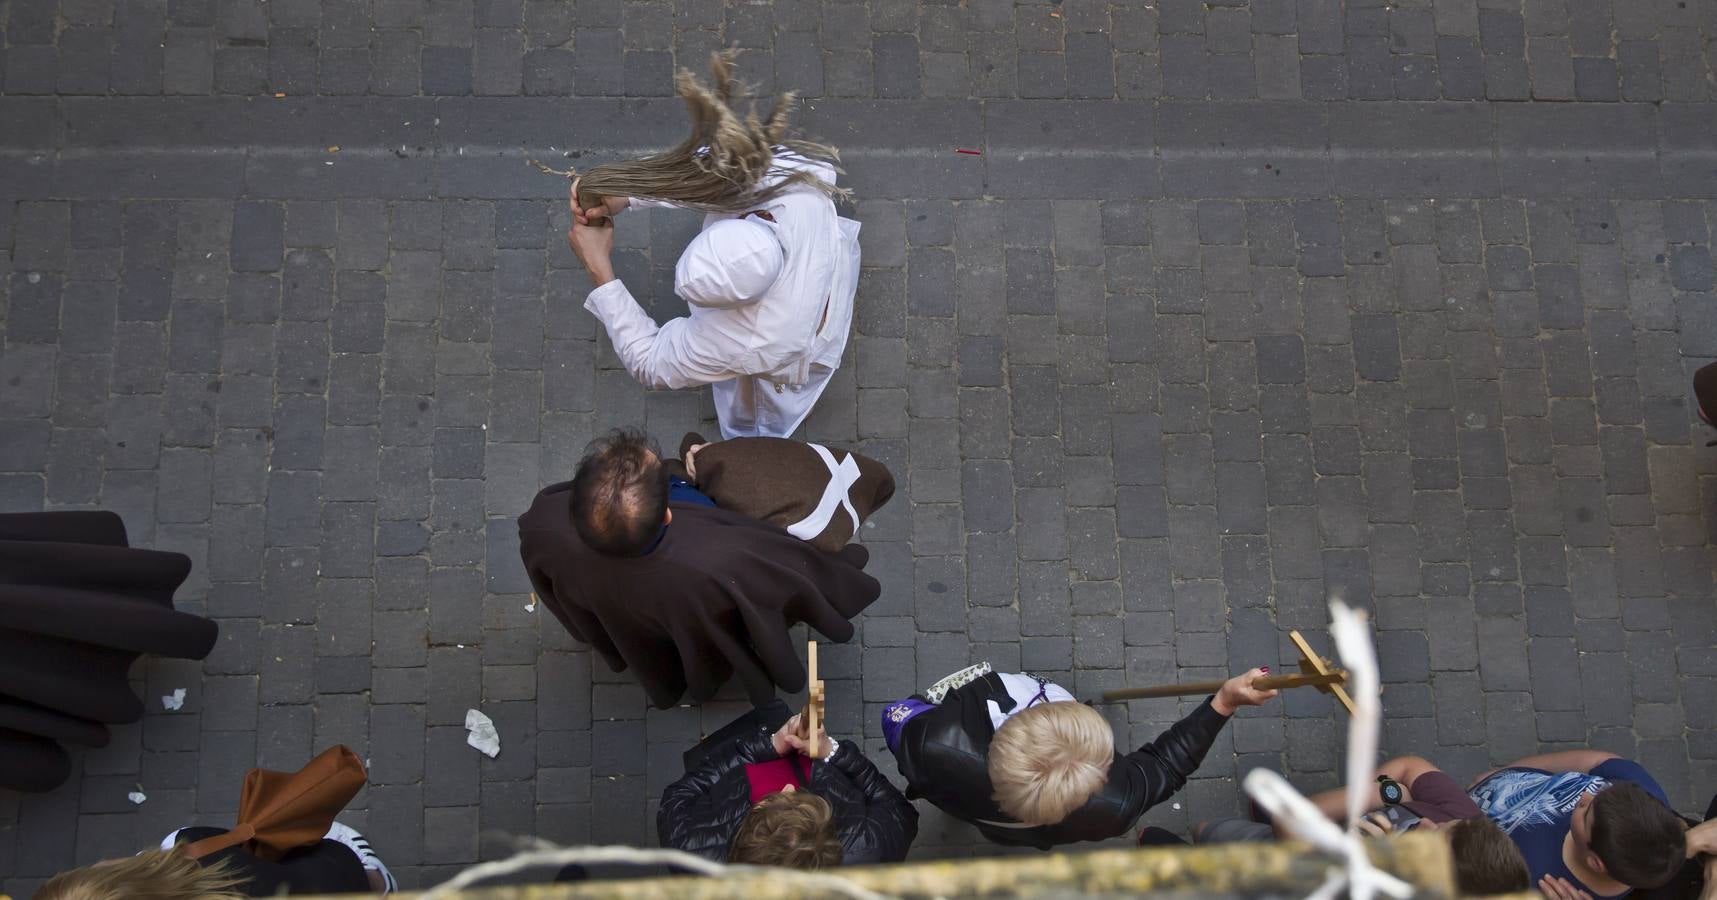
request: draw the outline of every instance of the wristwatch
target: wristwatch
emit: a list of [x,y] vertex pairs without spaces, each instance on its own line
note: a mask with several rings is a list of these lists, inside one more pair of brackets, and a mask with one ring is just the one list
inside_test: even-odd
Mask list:
[[841,746],[837,740],[832,738],[826,738],[829,747],[828,752],[824,757],[822,761],[827,762],[831,761]]
[[1394,806],[1402,803],[1405,797],[1405,790],[1399,782],[1386,775],[1377,775],[1382,802],[1387,806]]

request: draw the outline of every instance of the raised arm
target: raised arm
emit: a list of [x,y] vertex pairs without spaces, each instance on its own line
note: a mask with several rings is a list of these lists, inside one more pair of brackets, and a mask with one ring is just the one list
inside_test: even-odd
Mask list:
[[[1593,750],[1573,750],[1532,755],[1512,762],[1504,768],[1530,768],[1555,773],[1575,772],[1590,773],[1593,769],[1607,761],[1620,758],[1617,754]],[[1477,785],[1499,770],[1491,769],[1477,776],[1469,786]]]
[[617,354],[629,373],[644,386],[661,389],[678,389],[724,381],[742,373],[728,360],[734,354],[720,347],[721,337],[683,317],[670,320],[659,326],[648,316],[620,280],[613,278],[589,293],[584,305],[603,325]]
[[1512,763],[1510,767],[1533,768],[1555,773],[1573,772],[1588,773],[1601,764],[1609,760],[1620,758],[1617,754],[1593,750],[1576,750],[1539,754],[1523,758]]
[[[1126,767],[1130,778],[1124,809],[1127,830],[1145,811],[1178,791],[1201,763],[1222,728],[1240,706],[1259,705],[1276,696],[1277,691],[1255,689],[1251,682],[1266,674],[1268,670],[1254,669],[1228,680],[1219,691],[1153,741],[1116,761]],[[1117,776],[1112,769],[1111,780]]]
[[712,327],[698,327],[690,318],[677,318],[659,326],[648,316],[615,274],[612,264],[613,228],[589,223],[581,217],[568,233],[568,244],[588,272],[593,288],[583,306],[601,321],[628,372],[641,383],[652,388],[677,389],[723,381],[742,373],[734,370],[733,361],[739,359],[738,345]]
[[[1146,811],[1179,791],[1202,762],[1228,718],[1215,710],[1209,698],[1190,714],[1172,726],[1154,740],[1117,760],[1115,769],[1124,768],[1129,784],[1124,806],[1125,832]],[[1119,773],[1112,769],[1110,778],[1114,779]]]

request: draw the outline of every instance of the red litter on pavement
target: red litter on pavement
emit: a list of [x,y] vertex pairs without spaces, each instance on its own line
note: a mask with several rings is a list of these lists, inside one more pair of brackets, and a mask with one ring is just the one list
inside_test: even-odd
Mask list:
[[982,155],[982,151],[962,148],[956,148],[955,151],[957,154],[970,155]]

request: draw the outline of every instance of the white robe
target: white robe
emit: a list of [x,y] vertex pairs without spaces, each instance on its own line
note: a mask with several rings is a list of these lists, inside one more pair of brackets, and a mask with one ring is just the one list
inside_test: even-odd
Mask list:
[[[803,423],[840,363],[850,331],[860,266],[859,222],[838,216],[829,197],[809,186],[798,186],[757,208],[769,212],[785,254],[781,274],[761,298],[747,304],[718,308],[692,305],[689,315],[656,326],[618,278],[591,291],[583,305],[602,323],[625,367],[640,382],[651,388],[675,389],[711,384],[723,439],[789,436]],[[777,167],[812,170],[832,185],[836,176],[832,167],[789,154],[777,153]],[[633,207],[660,207],[672,204],[635,197]],[[704,228],[735,214],[709,214]]]

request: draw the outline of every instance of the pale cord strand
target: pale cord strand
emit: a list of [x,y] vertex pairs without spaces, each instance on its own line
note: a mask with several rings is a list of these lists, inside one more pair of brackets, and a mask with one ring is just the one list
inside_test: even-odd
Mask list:
[[614,846],[561,848],[542,841],[534,841],[532,849],[524,850],[508,858],[481,864],[468,868],[452,879],[423,893],[420,900],[437,900],[486,879],[507,876],[535,867],[560,867],[572,864],[672,865],[693,871],[698,875],[718,878],[752,874],[763,874],[793,882],[821,892],[859,900],[891,900],[888,896],[868,890],[839,875],[783,868],[727,865],[673,849]]
[[562,177],[572,181],[577,175],[576,170],[571,168],[564,170],[555,169],[533,158],[527,158],[526,163],[531,166],[546,174]]
[[1338,652],[1349,671],[1349,679],[1358,695],[1355,700],[1356,714],[1349,728],[1347,758],[1347,802],[1348,816],[1347,843],[1349,895],[1354,900],[1371,900],[1378,891],[1397,898],[1412,896],[1413,888],[1373,868],[1356,824],[1367,809],[1376,761],[1382,719],[1378,665],[1366,614],[1350,608],[1338,600],[1331,603],[1331,635]]
[[1345,888],[1352,900],[1372,900],[1378,892],[1397,899],[1411,897],[1414,888],[1400,879],[1373,867],[1355,824],[1364,808],[1378,741],[1381,718],[1377,661],[1364,615],[1333,599],[1331,603],[1331,635],[1349,675],[1348,686],[1356,707],[1349,729],[1347,772],[1348,826],[1339,828],[1277,773],[1264,769],[1253,769],[1242,784],[1249,795],[1274,817],[1321,852],[1342,861],[1343,868],[1332,871],[1329,878],[1306,900],[1331,900]]

